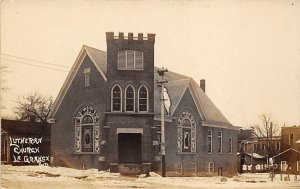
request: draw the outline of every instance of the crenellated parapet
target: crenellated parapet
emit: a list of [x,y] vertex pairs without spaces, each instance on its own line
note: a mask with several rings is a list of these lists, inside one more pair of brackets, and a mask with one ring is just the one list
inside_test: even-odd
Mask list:
[[122,40],[135,41],[133,40],[142,41],[147,41],[153,43],[155,42],[155,34],[149,33],[145,37],[143,33],[138,33],[137,37],[136,35],[135,37],[134,34],[130,32],[129,32],[127,36],[125,36],[123,32],[119,32],[118,35],[115,35],[114,32],[106,32],[106,39],[109,43],[109,41],[118,40]]

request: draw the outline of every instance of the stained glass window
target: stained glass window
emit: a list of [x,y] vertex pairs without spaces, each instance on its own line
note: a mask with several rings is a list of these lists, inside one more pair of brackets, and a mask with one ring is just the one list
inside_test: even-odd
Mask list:
[[122,97],[121,88],[117,85],[115,85],[112,90],[112,111],[121,111],[122,98],[120,97]]
[[134,111],[134,89],[130,84],[126,89],[126,93],[125,91],[126,97],[126,111]]
[[139,89],[139,111],[148,111],[148,92],[146,87],[145,86],[141,86]]
[[196,153],[196,122],[195,118],[193,114],[187,111],[185,111],[179,116],[178,120],[178,124],[177,145],[177,149],[178,153]]
[[89,106],[85,106],[80,109],[76,115],[74,122],[75,124],[75,151],[78,153],[95,153],[99,152],[100,148],[99,142],[100,132],[99,133],[100,125],[100,119],[95,109]]

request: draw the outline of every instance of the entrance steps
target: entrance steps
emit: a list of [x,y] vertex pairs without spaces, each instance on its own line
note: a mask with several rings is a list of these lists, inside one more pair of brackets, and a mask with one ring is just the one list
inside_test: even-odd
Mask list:
[[141,174],[142,172],[142,165],[140,164],[119,164],[118,167],[118,172],[122,174]]

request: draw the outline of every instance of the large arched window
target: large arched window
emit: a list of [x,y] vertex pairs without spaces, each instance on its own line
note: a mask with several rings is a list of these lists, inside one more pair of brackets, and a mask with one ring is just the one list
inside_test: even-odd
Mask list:
[[147,112],[148,110],[148,89],[143,85],[139,88],[138,93],[138,104],[139,112]]
[[77,113],[75,117],[75,151],[78,153],[88,153],[99,152],[99,133],[100,121],[99,116],[94,108],[93,108],[89,106],[83,106]]
[[111,98],[111,110],[114,111],[121,111],[122,109],[122,94],[121,87],[119,85],[115,85],[112,89]]
[[196,122],[195,118],[193,114],[187,111],[185,111],[179,116],[178,121],[178,142],[177,149],[178,153],[196,153]]
[[135,106],[135,92],[133,87],[134,86],[128,85],[125,90],[125,111],[130,112],[134,112]]

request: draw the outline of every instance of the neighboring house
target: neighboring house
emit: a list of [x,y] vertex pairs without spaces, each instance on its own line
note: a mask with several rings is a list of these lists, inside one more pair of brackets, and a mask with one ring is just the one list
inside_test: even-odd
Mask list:
[[[145,37],[141,34],[134,38],[132,32],[126,36],[122,33],[115,37],[113,32],[106,32],[107,53],[87,46],[83,46],[58,96],[50,113],[49,119],[52,123],[51,150],[55,166],[64,166],[78,168],[85,167],[124,173],[158,171],[160,170],[161,161],[160,152],[160,100],[161,88],[156,85],[155,81],[161,79],[154,65],[154,52],[155,34],[149,34]],[[232,125],[223,115],[207,96],[204,92],[204,81],[202,81],[202,90],[192,78],[168,71],[163,78],[167,80],[165,95],[170,100],[165,111],[166,151],[166,168],[167,176],[182,176],[223,174],[228,176],[236,174],[237,135],[240,129]]]
[[[277,154],[281,152],[282,151],[281,146],[281,140],[282,142],[281,136],[275,136],[267,140],[267,139],[263,137],[257,138],[254,141],[254,146],[253,144],[254,149],[254,153],[255,152],[264,156],[272,156]],[[268,146],[268,144],[270,149],[269,152],[271,154],[268,154],[268,149],[267,151]]]
[[252,130],[251,129],[247,129],[245,130],[241,130],[238,139],[239,152],[243,152],[250,153],[254,152],[263,156],[268,156],[268,151],[267,149],[269,145],[271,155],[272,157],[272,154],[276,155],[282,151],[281,147],[282,145],[282,141],[281,136],[274,136],[271,138],[260,137],[252,136],[251,134]]
[[295,173],[296,171],[299,175],[300,171],[300,151],[296,150],[292,148],[290,148],[278,154],[273,157],[274,158],[275,170],[280,171],[280,170],[284,172],[286,171],[290,173]]
[[39,164],[48,165],[50,162],[50,134],[51,136],[50,124],[31,121],[21,121],[13,120],[1,119],[1,163],[7,164],[20,165],[34,165]]
[[282,142],[282,152],[274,156],[274,161],[276,165],[276,170],[288,171],[292,173],[296,172],[300,173],[300,126],[293,126],[289,127],[283,127],[281,128]]
[[[243,166],[243,165],[248,166],[253,166],[253,167],[252,171],[256,172],[267,171],[269,162],[268,163],[268,158],[272,157],[272,156],[280,153],[281,151],[281,136],[275,136],[267,140],[267,138],[261,137],[256,137],[251,134],[254,131],[250,129],[244,129],[246,130],[241,130],[239,135],[238,138],[238,144],[239,148],[238,159],[239,159],[238,164],[238,168],[240,172],[244,171],[246,170],[242,170]],[[271,156],[268,155],[268,145],[269,145]],[[248,159],[249,161],[246,160]]]

